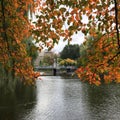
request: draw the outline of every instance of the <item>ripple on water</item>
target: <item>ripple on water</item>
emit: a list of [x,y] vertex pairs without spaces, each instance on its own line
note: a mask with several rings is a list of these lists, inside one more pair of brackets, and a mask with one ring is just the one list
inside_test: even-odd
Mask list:
[[[36,92],[35,99],[31,98],[34,102],[34,104],[30,106],[28,103],[27,106],[23,106],[19,107],[13,106],[14,109],[11,109],[12,115],[16,116],[17,120],[120,120],[120,86],[119,84],[103,85],[99,87],[93,86],[91,86],[85,83],[80,82],[80,80],[76,79],[62,78],[64,77],[56,76],[46,76],[42,77],[42,80],[38,80],[36,84]],[[26,97],[26,101],[29,103],[30,98],[30,94]],[[7,119],[10,120],[14,120],[12,119]],[[21,98],[21,102],[23,101]],[[29,99],[27,99],[28,96]],[[15,117],[10,117],[13,118]]]

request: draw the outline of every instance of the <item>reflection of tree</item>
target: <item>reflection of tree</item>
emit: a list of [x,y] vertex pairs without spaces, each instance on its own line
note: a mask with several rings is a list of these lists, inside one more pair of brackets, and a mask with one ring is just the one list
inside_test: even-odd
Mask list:
[[33,108],[34,105],[36,100],[36,88],[32,86],[20,85],[19,83],[16,87],[16,91],[12,93],[12,92],[5,93],[5,91],[0,93],[0,120],[19,120],[16,118],[20,115],[19,114],[25,113],[26,111],[25,107],[26,109],[26,107],[30,109]]
[[[83,83],[82,89],[84,89],[81,91],[85,91],[83,93],[83,100],[87,109],[89,116],[90,116],[89,120],[97,119],[98,120],[103,120],[114,119],[116,118],[118,113],[117,111],[119,108],[118,104],[120,104],[120,97],[118,97],[119,93],[120,87],[119,85],[103,85],[98,87],[94,86],[93,86],[86,84]],[[113,116],[114,113],[114,118]],[[117,107],[118,109],[116,109]]]

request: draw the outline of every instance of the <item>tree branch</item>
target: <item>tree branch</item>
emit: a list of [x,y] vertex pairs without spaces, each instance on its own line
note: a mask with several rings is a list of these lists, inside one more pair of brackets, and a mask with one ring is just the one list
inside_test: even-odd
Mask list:
[[116,32],[117,36],[118,45],[118,49],[120,49],[120,43],[119,30],[118,25],[119,27],[118,18],[118,11],[117,4],[118,6],[117,0],[114,0],[115,6],[115,18],[116,24],[116,28],[117,34]]
[[114,61],[114,57],[115,59],[119,54],[120,56],[120,50],[117,54],[116,52],[116,55],[115,55],[110,59],[108,61],[109,64],[113,59]]

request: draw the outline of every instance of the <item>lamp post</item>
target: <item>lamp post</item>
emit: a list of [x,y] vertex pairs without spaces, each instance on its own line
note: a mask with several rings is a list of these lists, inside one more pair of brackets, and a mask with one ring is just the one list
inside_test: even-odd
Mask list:
[[57,58],[54,58],[53,69],[53,75],[56,76],[57,70]]

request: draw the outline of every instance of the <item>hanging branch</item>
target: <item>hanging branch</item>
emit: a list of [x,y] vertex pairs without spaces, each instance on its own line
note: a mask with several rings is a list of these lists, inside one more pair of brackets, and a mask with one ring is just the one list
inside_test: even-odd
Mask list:
[[117,36],[118,45],[118,49],[120,49],[120,43],[119,30],[118,25],[119,27],[118,18],[118,12],[117,3],[118,5],[117,0],[114,0],[115,6],[115,16],[116,24],[116,28],[117,34],[116,32]]

